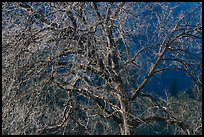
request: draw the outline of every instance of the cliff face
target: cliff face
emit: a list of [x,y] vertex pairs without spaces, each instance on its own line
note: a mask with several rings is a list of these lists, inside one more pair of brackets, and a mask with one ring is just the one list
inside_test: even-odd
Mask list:
[[175,81],[176,81],[177,87],[177,91],[182,91],[187,90],[193,86],[193,81],[191,77],[190,77],[182,71],[167,71],[162,73],[160,78],[154,76],[147,86],[144,91],[154,93],[152,94],[158,95],[164,97],[165,97],[165,91],[170,94],[171,94],[170,91],[172,87],[172,82]]

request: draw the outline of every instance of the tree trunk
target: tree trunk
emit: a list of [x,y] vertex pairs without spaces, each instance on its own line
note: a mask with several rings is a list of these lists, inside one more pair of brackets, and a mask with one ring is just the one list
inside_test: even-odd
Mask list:
[[126,112],[126,107],[122,98],[121,95],[117,94],[119,95],[117,95],[120,103],[120,109],[121,107],[120,111],[122,119],[122,124],[121,122],[120,129],[121,135],[130,135],[130,129],[128,123],[128,118]]

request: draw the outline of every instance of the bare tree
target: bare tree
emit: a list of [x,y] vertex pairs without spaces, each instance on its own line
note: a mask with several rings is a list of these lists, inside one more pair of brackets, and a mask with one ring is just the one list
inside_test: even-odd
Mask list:
[[[177,8],[186,3],[134,3],[117,2],[103,3],[92,2],[34,3],[16,3],[4,2],[2,6],[2,89],[2,126],[3,134],[119,134],[123,135],[136,134],[136,128],[143,124],[153,123],[159,121],[164,121],[177,127],[181,134],[198,134],[197,130],[202,130],[201,115],[195,116],[195,125],[190,127],[191,123],[185,122],[185,118],[179,118],[178,114],[174,112],[175,107],[170,106],[169,100],[157,99],[152,95],[141,93],[154,75],[160,77],[160,73],[167,70],[174,70],[185,71],[194,81],[198,88],[197,92],[201,92],[202,81],[201,80],[201,42],[202,38],[201,7],[200,3],[195,4],[195,7],[189,10],[180,10]],[[196,109],[192,113],[201,114],[200,110]],[[179,113],[184,113],[184,106]],[[189,105],[188,102],[184,105]]]

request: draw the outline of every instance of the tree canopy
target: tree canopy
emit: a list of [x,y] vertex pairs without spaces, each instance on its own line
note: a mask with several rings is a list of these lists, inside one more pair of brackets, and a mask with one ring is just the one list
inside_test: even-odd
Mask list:
[[[202,86],[202,81],[201,77],[202,73],[202,3],[197,2],[186,5],[188,3],[154,2],[2,2],[2,134],[90,134],[110,134],[133,135],[139,133],[138,129],[144,126],[151,126],[156,123],[166,123],[167,127],[171,127],[174,131],[170,134],[201,134],[202,130],[201,99],[196,98],[189,100],[182,99],[182,95],[177,98],[173,98],[166,92],[166,99],[149,94],[145,91],[145,88],[153,77],[161,77],[161,73],[168,70],[183,71],[194,80],[194,92],[197,96],[201,96]],[[194,108],[189,107],[194,103]]]

